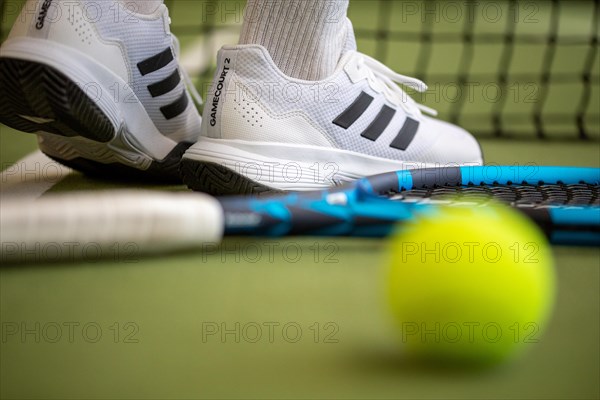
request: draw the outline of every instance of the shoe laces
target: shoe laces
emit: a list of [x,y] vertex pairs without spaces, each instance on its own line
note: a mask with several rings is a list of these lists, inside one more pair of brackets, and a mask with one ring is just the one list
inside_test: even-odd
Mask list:
[[358,52],[354,54],[357,59],[357,69],[366,71],[367,79],[370,85],[375,91],[382,92],[391,103],[399,106],[409,114],[414,115],[419,115],[424,112],[433,116],[437,116],[437,111],[433,109],[418,103],[407,94],[398,84],[412,89],[422,93],[428,90],[427,84],[415,78],[399,74],[394,71],[379,61],[367,55]]

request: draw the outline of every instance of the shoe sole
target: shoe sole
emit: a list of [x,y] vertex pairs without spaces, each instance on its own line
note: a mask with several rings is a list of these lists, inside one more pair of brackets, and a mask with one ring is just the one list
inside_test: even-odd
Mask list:
[[238,173],[226,167],[215,163],[198,161],[184,158],[180,164],[180,175],[184,183],[191,189],[195,191],[204,192],[216,196],[245,195],[265,195],[283,193],[284,191],[280,190],[261,184]]
[[255,142],[201,137],[196,144],[189,149],[183,157],[181,164],[181,173],[184,183],[194,190],[216,195],[278,193],[288,191],[301,191],[320,190],[346,183],[362,177],[392,171],[419,168],[433,167],[437,165],[420,162],[402,162],[379,158],[359,153],[338,149],[304,145],[267,142]]
[[104,163],[83,157],[76,156],[71,158],[61,157],[60,153],[78,154],[84,146],[104,147],[119,137],[119,131],[96,103],[71,79],[56,69],[47,65],[32,61],[8,58],[0,58],[0,122],[12,128],[29,133],[42,133],[47,137],[53,137],[61,151],[47,151],[54,149],[42,146],[42,151],[55,160],[69,167],[80,171],[91,176],[123,180],[146,180],[164,182],[181,182],[178,172],[178,166],[181,156],[192,143],[180,143],[161,161],[154,160],[146,164],[144,169],[132,167],[118,162]]

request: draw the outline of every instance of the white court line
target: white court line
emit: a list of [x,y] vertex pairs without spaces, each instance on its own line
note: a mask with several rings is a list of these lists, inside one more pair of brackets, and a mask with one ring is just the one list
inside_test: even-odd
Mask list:
[[72,170],[50,159],[39,150],[14,163],[0,174],[0,197],[11,196],[19,196],[25,200],[33,200],[38,198],[67,176],[72,173]]

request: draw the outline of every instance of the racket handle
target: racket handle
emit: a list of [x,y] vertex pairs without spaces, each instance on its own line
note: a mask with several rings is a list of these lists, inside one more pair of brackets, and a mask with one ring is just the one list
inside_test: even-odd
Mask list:
[[202,194],[137,191],[111,191],[106,192],[54,195],[31,201],[3,198],[0,205],[0,221],[1,257],[3,262],[36,261],[112,257],[123,253],[133,257],[149,253],[159,253],[191,248],[217,243],[221,240],[223,232],[223,212],[217,200]]

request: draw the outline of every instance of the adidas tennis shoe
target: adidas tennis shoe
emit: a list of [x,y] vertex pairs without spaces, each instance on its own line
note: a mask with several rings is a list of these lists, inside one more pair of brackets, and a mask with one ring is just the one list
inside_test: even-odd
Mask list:
[[342,56],[334,73],[327,79],[315,82],[290,78],[279,70],[264,47],[257,45],[239,45],[220,49],[217,72],[204,109],[201,139],[184,154],[181,165],[184,182],[193,189],[214,194],[259,193],[276,191],[320,189],[370,175],[396,170],[453,165],[478,165],[482,163],[482,153],[477,141],[463,129],[431,117],[435,111],[416,103],[398,84],[421,91],[428,89],[423,82],[396,73],[372,58],[353,50],[348,51]]
[[105,178],[125,178],[180,181],[178,166],[182,154],[197,139],[200,132],[201,118],[192,100],[202,101],[177,62],[178,42],[170,32],[168,8],[163,4],[151,15],[136,14],[133,2],[126,7],[118,1],[27,0],[8,38],[0,50],[0,122],[19,130],[38,134],[40,149],[50,157],[72,168]]

